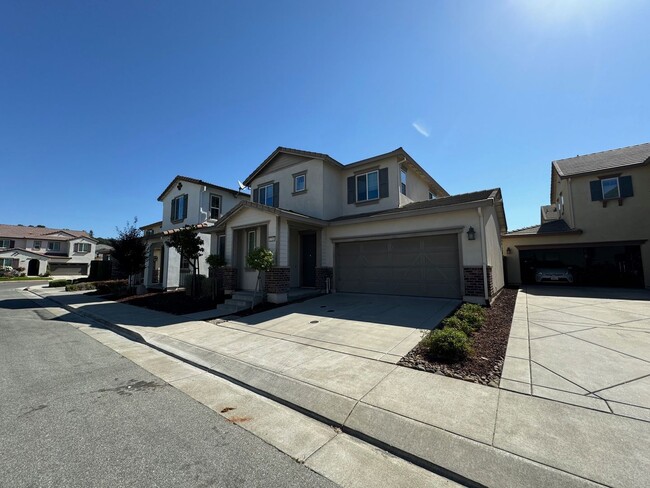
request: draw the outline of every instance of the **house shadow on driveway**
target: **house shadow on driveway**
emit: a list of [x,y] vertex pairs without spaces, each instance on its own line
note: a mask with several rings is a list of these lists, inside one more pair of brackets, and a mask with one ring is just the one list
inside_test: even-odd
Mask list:
[[226,322],[216,320],[222,326],[323,348],[396,363],[420,341],[423,332],[437,327],[442,320],[460,305],[460,300],[382,295],[335,293],[288,305],[250,316],[239,318],[232,317]]

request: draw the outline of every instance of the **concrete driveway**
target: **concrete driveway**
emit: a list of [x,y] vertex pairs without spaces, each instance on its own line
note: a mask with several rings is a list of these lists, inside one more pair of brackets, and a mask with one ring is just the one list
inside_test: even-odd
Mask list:
[[285,306],[266,312],[235,320],[224,321],[217,319],[212,322],[223,326],[329,350],[394,363],[407,353],[420,341],[423,330],[429,330],[437,326],[439,322],[461,304],[459,300],[359,294],[336,293]]
[[527,287],[519,292],[500,387],[507,389],[625,416],[650,420],[650,291],[642,290],[554,287]]

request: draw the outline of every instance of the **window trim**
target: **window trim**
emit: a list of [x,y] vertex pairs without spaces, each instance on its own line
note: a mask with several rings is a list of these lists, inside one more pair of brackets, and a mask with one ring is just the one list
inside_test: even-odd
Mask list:
[[[217,255],[223,257],[225,260],[226,250],[226,236],[225,234],[221,234],[217,236],[217,246],[216,253]],[[222,248],[222,240],[223,242],[223,254],[221,250]]]
[[[274,183],[272,182],[258,186],[258,203],[268,206],[273,207],[274,195],[273,191]],[[270,198],[271,199],[270,203],[267,203],[269,197],[267,189],[269,188],[271,189]],[[264,201],[262,201],[262,190],[264,190]]]
[[7,249],[9,249],[11,246],[11,240],[9,239],[0,239],[0,248]]
[[400,193],[405,196],[407,196],[407,172],[404,168],[400,168]]
[[[187,208],[189,204],[189,199],[187,193],[178,195],[178,196],[172,199],[171,204],[171,211],[170,218],[171,222],[175,223],[184,221],[187,217]],[[179,202],[184,200],[184,206],[180,216],[174,214],[178,214],[179,204],[174,202]]]
[[47,251],[61,251],[61,243],[58,241],[48,241]]
[[[247,257],[257,246],[257,231],[254,229],[247,231]],[[253,239],[252,246],[251,248],[251,245],[251,234]]]
[[[32,249],[39,250],[41,250],[42,245],[42,241],[40,240],[34,240],[33,243]],[[38,242],[38,246],[37,244]]]
[[[221,195],[210,193],[209,210],[210,219],[217,220],[221,217],[222,213],[222,199]],[[213,199],[216,199],[214,198],[218,199],[218,206],[216,207],[213,206]],[[213,216],[213,209],[217,208],[217,217]]]
[[[380,199],[379,178],[379,170],[375,169],[363,173],[355,174],[355,195],[357,203],[361,203],[378,200]],[[376,174],[377,186],[376,193],[377,191],[377,196],[372,198],[369,197],[369,193],[368,176],[372,174]],[[359,198],[359,180],[361,177],[365,178],[365,198]]]
[[[298,194],[303,193],[307,191],[306,180],[306,171],[304,172],[298,173],[293,175],[293,194]],[[302,189],[298,189],[297,186],[298,181],[301,177],[303,182],[302,185]]]
[[[616,200],[621,198],[620,195],[620,184],[619,177],[617,176],[615,177],[603,178],[600,180],[601,188],[603,199],[603,201],[610,200]],[[606,194],[604,184],[609,181],[615,181],[616,183],[616,187],[617,195],[613,197],[607,197]]]
[[91,245],[92,244],[88,243],[79,242],[74,244],[74,252],[77,253],[87,253],[91,252]]

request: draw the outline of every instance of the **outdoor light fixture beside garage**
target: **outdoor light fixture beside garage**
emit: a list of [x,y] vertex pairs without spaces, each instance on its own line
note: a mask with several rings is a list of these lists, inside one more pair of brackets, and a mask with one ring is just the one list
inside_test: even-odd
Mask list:
[[468,240],[471,240],[469,241],[475,240],[476,235],[475,231],[472,226],[470,226],[467,232]]

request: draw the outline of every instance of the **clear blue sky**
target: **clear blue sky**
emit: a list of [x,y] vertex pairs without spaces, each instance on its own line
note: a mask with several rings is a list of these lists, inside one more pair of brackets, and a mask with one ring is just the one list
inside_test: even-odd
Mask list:
[[233,187],[279,145],[324,152],[345,164],[402,146],[452,194],[501,186],[510,230],[539,222],[539,206],[549,201],[550,160],[650,141],[650,2],[549,0],[525,1],[233,1],[5,1],[0,2],[0,165],[2,172],[0,223],[91,229],[99,236],[109,236],[137,215],[140,225],[161,219],[162,209],[156,198],[177,173]]

